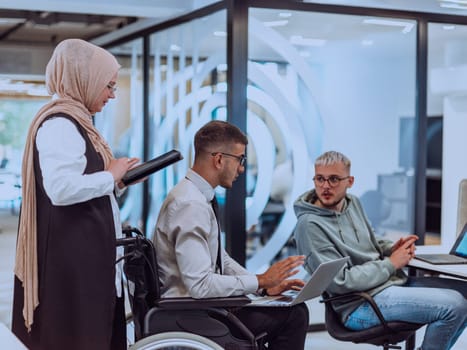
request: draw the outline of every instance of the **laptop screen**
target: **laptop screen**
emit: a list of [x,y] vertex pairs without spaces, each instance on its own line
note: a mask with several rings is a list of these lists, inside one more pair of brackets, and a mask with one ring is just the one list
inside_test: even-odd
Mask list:
[[462,233],[461,234],[458,238],[453,248],[453,252],[455,255],[467,258],[467,224],[463,229]]

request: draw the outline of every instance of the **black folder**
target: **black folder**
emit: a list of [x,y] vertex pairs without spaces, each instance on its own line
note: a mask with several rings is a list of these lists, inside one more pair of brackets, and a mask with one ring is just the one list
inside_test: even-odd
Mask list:
[[153,159],[143,163],[127,171],[127,172],[122,179],[122,182],[126,185],[133,183],[158,171],[184,158],[178,150],[172,150]]

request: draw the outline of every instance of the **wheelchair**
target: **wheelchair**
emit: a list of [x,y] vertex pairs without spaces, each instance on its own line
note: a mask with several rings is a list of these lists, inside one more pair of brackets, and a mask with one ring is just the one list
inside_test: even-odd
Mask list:
[[261,350],[265,349],[264,341],[266,334],[255,335],[231,312],[251,302],[244,296],[234,297],[197,299],[189,298],[161,298],[160,291],[160,282],[158,274],[156,251],[151,240],[147,239],[138,229],[131,227],[123,228],[124,238],[117,239],[117,246],[124,247],[124,254],[119,260],[124,260],[124,280],[132,315],[131,320],[133,324],[135,344],[130,345],[129,350],[153,350],[157,349],[174,350],[216,350],[220,349],[233,350]]
[[140,340],[129,348],[131,350],[154,350],[158,349],[171,350],[222,350],[223,348],[216,343],[204,337],[185,332],[166,332],[149,336]]

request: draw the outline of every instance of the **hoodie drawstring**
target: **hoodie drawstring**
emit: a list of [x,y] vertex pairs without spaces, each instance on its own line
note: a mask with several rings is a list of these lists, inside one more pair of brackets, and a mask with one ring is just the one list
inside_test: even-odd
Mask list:
[[352,218],[351,215],[348,214],[347,211],[343,211],[345,212],[342,214],[335,213],[336,219],[337,222],[339,235],[343,243],[344,242],[345,242],[342,232],[340,221],[339,217],[342,215],[346,215],[348,218],[353,228],[355,237],[358,243],[359,242],[360,244],[359,236],[356,227]]
[[333,214],[335,215],[338,227],[338,231],[340,238],[343,243],[345,243],[344,238],[342,234],[342,231],[339,218],[339,214],[336,212]]
[[351,215],[346,213],[345,212],[346,216],[348,216],[349,219],[354,230],[354,232],[357,242],[360,242],[358,233],[355,225]]

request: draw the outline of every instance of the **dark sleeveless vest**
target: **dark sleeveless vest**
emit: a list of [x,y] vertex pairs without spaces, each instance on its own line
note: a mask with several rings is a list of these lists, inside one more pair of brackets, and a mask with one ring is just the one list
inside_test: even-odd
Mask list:
[[[112,211],[109,196],[104,196],[80,203],[64,206],[53,206],[44,189],[37,150],[34,146],[34,166],[36,177],[38,272],[39,280],[39,304],[34,313],[34,321],[30,332],[25,328],[22,314],[23,302],[23,289],[19,280],[15,278],[12,330],[30,350],[79,350],[101,350],[110,349],[115,304],[116,300],[115,279],[116,239]],[[75,124],[86,143],[86,154],[87,164],[84,173],[89,174],[104,170],[104,164],[101,156],[97,153],[85,131],[75,120],[66,115],[61,114],[48,117],[60,116],[68,119]]]

